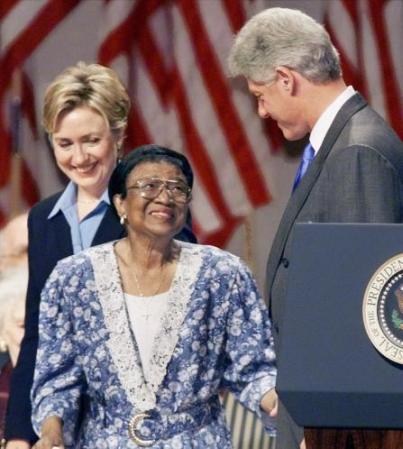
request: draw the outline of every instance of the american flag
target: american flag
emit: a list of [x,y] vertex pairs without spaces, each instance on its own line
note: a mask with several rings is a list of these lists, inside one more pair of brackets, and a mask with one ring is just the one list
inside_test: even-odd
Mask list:
[[99,61],[116,69],[126,81],[133,101],[133,106],[128,141],[130,148],[145,142],[157,142],[185,153],[191,161],[196,176],[192,208],[195,228],[200,241],[223,245],[234,228],[249,211],[270,201],[269,181],[265,174],[264,166],[272,149],[279,144],[277,129],[273,134],[265,133],[259,122],[254,130],[247,124],[255,120],[254,104],[243,92],[232,88],[226,76],[226,59],[234,34],[246,19],[245,2],[237,1],[164,1],[158,0],[109,2],[105,3],[105,35],[99,50]]
[[338,0],[329,1],[325,16],[325,24],[335,45],[340,53],[345,79],[363,94],[369,102],[391,125],[403,140],[403,81],[401,75],[403,68],[402,48],[403,36],[403,2],[399,0]]
[[[265,169],[274,150],[280,146],[281,140],[277,128],[272,125],[268,127],[256,120],[255,105],[244,90],[232,87],[226,73],[226,59],[234,34],[246,19],[253,2],[238,0],[171,1],[163,0],[97,0],[101,19],[97,58],[99,62],[115,68],[127,85],[133,101],[133,105],[125,148],[132,148],[140,144],[154,142],[171,147],[186,154],[192,163],[196,175],[192,207],[195,231],[201,241],[223,246],[239,222],[253,209],[268,203],[271,199],[268,173]],[[2,3],[1,43],[3,76],[1,98],[3,113],[0,121],[3,154],[0,185],[3,193],[2,209],[4,217],[12,205],[8,204],[7,188],[10,184],[10,171],[11,135],[22,131],[15,129],[13,134],[8,111],[13,101],[10,96],[14,72],[20,71],[30,87],[28,66],[32,54],[51,32],[57,33],[61,23],[72,10],[80,9],[86,1],[70,0],[40,0],[34,1],[10,0]],[[34,193],[35,168],[24,199],[29,205],[38,198]],[[27,104],[20,112],[20,129],[29,111]],[[37,136],[38,130],[32,126],[33,136]],[[28,185],[28,180],[24,175],[24,185]],[[20,152],[28,157],[24,148]]]
[[[97,9],[100,31],[96,48],[97,60],[115,68],[127,85],[133,100],[133,106],[126,144],[126,148],[149,142],[158,142],[183,152],[190,158],[196,174],[196,182],[192,207],[196,230],[201,241],[223,246],[240,221],[254,209],[271,201],[270,159],[281,144],[281,138],[275,124],[257,121],[254,104],[237,81],[229,81],[226,76],[226,59],[233,35],[250,15],[272,2],[251,0],[96,0],[91,9]],[[52,33],[65,33],[62,23],[73,12],[78,15],[89,0],[1,0],[0,5],[0,47],[1,51],[0,98],[0,224],[15,208],[18,195],[22,200],[22,208],[49,194],[39,180],[46,175],[49,162],[44,163],[42,159],[48,157],[35,107],[42,100],[34,96],[39,69],[35,65],[35,53]],[[403,69],[399,46],[402,41],[402,2],[398,0],[332,0],[326,2],[325,22],[341,54],[346,79],[363,93],[399,134],[403,137],[402,102],[402,80],[397,75]],[[21,183],[11,168],[19,165],[21,173]],[[17,151],[22,157],[18,162]]]
[[[195,227],[200,241],[223,246],[237,225],[254,209],[267,204],[279,189],[290,187],[280,185],[271,163],[282,143],[279,131],[273,123],[260,121],[256,115],[256,106],[248,94],[242,81],[227,79],[226,61],[233,35],[251,15],[268,6],[277,5],[295,7],[295,1],[245,0],[0,0],[0,225],[15,210],[17,198],[21,196],[21,207],[26,207],[60,187],[40,125],[39,105],[43,91],[43,73],[49,71],[47,63],[38,66],[38,54],[45,48],[54,48],[46,62],[61,61],[57,72],[83,58],[83,54],[93,54],[92,60],[111,66],[118,72],[129,90],[133,103],[125,149],[149,142],[155,142],[183,152],[189,157],[196,175],[192,209]],[[331,35],[341,54],[346,81],[362,92],[403,138],[403,80],[397,74],[403,73],[401,46],[403,39],[403,2],[399,0],[325,0],[316,4]],[[228,399],[230,421],[243,431],[237,434],[234,441],[237,448],[268,448],[268,440],[259,433],[256,422],[248,415],[240,414],[238,408]],[[83,36],[77,48],[53,47],[49,44],[55,36],[58,42],[67,42],[68,32]],[[95,27],[99,30],[97,40],[86,38],[86,31]],[[78,18],[85,15],[88,30],[76,25]],[[303,9],[310,1],[302,0],[297,4]],[[82,52],[86,46],[94,46],[93,52]]]

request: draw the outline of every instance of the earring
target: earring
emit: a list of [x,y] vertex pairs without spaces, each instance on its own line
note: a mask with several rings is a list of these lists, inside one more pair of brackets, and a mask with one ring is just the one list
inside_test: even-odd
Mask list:
[[120,216],[120,224],[123,226],[124,225],[126,220],[127,220],[127,218],[126,214],[122,214],[124,215]]

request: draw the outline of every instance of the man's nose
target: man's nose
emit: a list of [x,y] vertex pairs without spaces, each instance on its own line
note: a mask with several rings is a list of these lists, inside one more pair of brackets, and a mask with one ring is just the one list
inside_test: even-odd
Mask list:
[[258,114],[260,118],[264,119],[269,118],[270,114],[269,113],[263,104],[259,104],[258,107]]

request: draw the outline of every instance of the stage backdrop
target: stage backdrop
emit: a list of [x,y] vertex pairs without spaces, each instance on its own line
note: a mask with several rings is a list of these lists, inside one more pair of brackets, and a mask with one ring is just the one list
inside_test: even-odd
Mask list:
[[[126,143],[126,150],[140,144],[155,142],[183,152],[188,156],[195,170],[196,178],[192,206],[195,228],[200,241],[230,248],[234,252],[249,258],[262,287],[265,262],[275,230],[288,197],[298,160],[283,148],[282,138],[275,124],[257,118],[255,100],[249,96],[244,81],[227,79],[226,61],[233,35],[251,15],[269,6],[280,6],[300,8],[325,24],[340,51],[346,80],[363,93],[403,138],[402,81],[403,0],[50,0],[0,0],[0,225],[11,215],[60,189],[64,182],[56,168],[40,122],[43,93],[46,86],[62,69],[80,60],[107,64],[117,70],[130,92],[133,104]],[[255,447],[255,441],[247,440],[244,447]],[[248,226],[238,226],[247,217]]]
[[[129,89],[133,103],[125,149],[149,142],[157,142],[186,153],[195,169],[196,179],[192,208],[196,230],[201,241],[224,246],[244,216],[252,217],[252,231],[259,278],[275,227],[288,196],[296,162],[281,150],[282,138],[275,124],[257,119],[255,101],[247,95],[244,82],[227,80],[226,61],[233,35],[249,16],[268,6],[299,7],[325,23],[341,53],[345,76],[397,130],[403,137],[402,98],[402,78],[396,75],[403,72],[401,45],[403,41],[403,2],[398,0],[54,0],[1,0],[0,5],[0,46],[1,52],[0,91],[0,224],[7,216],[62,188],[63,182],[54,166],[52,156],[41,127],[40,114],[44,89],[49,81],[65,67],[80,60],[101,62],[116,69]],[[241,252],[240,237],[234,236],[232,247]],[[22,161],[12,159],[12,151],[22,154]]]

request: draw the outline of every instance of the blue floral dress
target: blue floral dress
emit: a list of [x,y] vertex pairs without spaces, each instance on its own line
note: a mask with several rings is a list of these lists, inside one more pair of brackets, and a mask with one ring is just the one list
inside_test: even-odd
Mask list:
[[[38,435],[44,418],[53,415],[61,417],[64,423],[64,435],[66,448],[129,449],[148,446],[155,449],[232,448],[219,396],[219,390],[230,389],[244,405],[260,416],[264,414],[268,431],[274,431],[273,422],[260,410],[261,396],[275,385],[276,372],[270,325],[266,308],[257,290],[253,277],[239,258],[215,247],[176,242],[181,248],[177,269],[169,292],[168,309],[161,322],[161,330],[153,344],[150,374],[144,376],[138,348],[130,324],[112,241],[60,261],[50,276],[42,293],[39,323],[39,343],[32,394],[34,427]],[[81,408],[83,396],[87,406]]]

